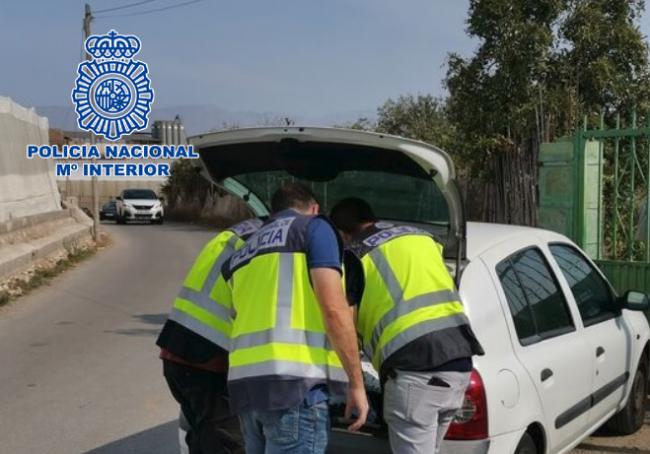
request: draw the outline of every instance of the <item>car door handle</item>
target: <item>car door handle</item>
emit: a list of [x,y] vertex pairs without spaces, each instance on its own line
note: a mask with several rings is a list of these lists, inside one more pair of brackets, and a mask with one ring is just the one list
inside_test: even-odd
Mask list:
[[547,380],[551,377],[553,376],[553,371],[550,369],[546,368],[541,371],[541,381],[543,382]]
[[598,346],[596,350],[596,357],[599,357],[605,354],[605,350],[602,346]]

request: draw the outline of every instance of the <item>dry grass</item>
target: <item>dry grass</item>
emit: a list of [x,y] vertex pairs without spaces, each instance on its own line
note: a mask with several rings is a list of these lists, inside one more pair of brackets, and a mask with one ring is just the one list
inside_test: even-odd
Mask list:
[[110,237],[102,232],[97,242],[90,242],[83,244],[75,242],[64,243],[65,252],[64,256],[54,261],[48,261],[44,264],[38,265],[30,272],[24,274],[23,276],[10,278],[8,282],[5,286],[9,290],[0,290],[0,306],[5,305],[14,300],[45,284],[48,284],[52,279],[92,256],[99,250],[104,248],[110,245]]

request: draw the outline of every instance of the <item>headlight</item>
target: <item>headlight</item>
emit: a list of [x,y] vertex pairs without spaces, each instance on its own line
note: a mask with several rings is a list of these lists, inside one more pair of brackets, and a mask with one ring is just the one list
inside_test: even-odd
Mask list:
[[132,205],[128,203],[124,203],[124,208],[132,210],[136,209],[132,206]]

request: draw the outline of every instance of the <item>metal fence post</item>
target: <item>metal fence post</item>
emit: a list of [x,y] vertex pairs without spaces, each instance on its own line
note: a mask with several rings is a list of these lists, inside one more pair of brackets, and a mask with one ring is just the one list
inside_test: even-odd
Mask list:
[[[614,214],[612,238],[612,251],[614,260],[618,257],[618,250],[617,235],[619,224],[619,218],[620,220],[618,203],[619,193],[619,157],[620,137],[616,136],[615,139],[614,162]],[[620,113],[617,113],[616,118],[616,131],[620,130]]]
[[[636,159],[636,138],[633,134],[631,137],[630,150],[630,185],[629,216],[628,224],[629,228],[628,235],[628,257],[630,261],[634,261],[635,255],[634,215],[635,211],[635,181]],[[632,129],[636,129],[636,111],[632,111]]]
[[[602,259],[603,231],[603,221],[604,217],[603,212],[603,205],[602,201],[603,197],[603,156],[604,152],[603,139],[598,139],[598,191],[597,210],[598,210],[597,217],[597,222],[596,259]],[[601,111],[599,128],[601,132],[605,129],[604,122],[604,111]]]
[[[645,258],[646,262],[650,262],[650,140],[647,144],[646,163],[646,196],[645,203],[646,225],[646,233],[645,237],[646,243],[646,253]],[[650,127],[650,111],[646,115],[646,120],[649,129]]]

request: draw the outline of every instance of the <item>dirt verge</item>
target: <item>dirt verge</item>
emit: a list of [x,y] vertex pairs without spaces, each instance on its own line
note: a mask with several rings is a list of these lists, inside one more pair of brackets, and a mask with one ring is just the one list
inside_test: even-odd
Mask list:
[[106,232],[100,232],[100,236],[97,242],[91,240],[79,241],[71,241],[64,243],[64,250],[39,260],[27,269],[13,275],[3,278],[0,282],[0,307],[4,306],[35,289],[47,283],[52,279],[110,245],[110,238]]

